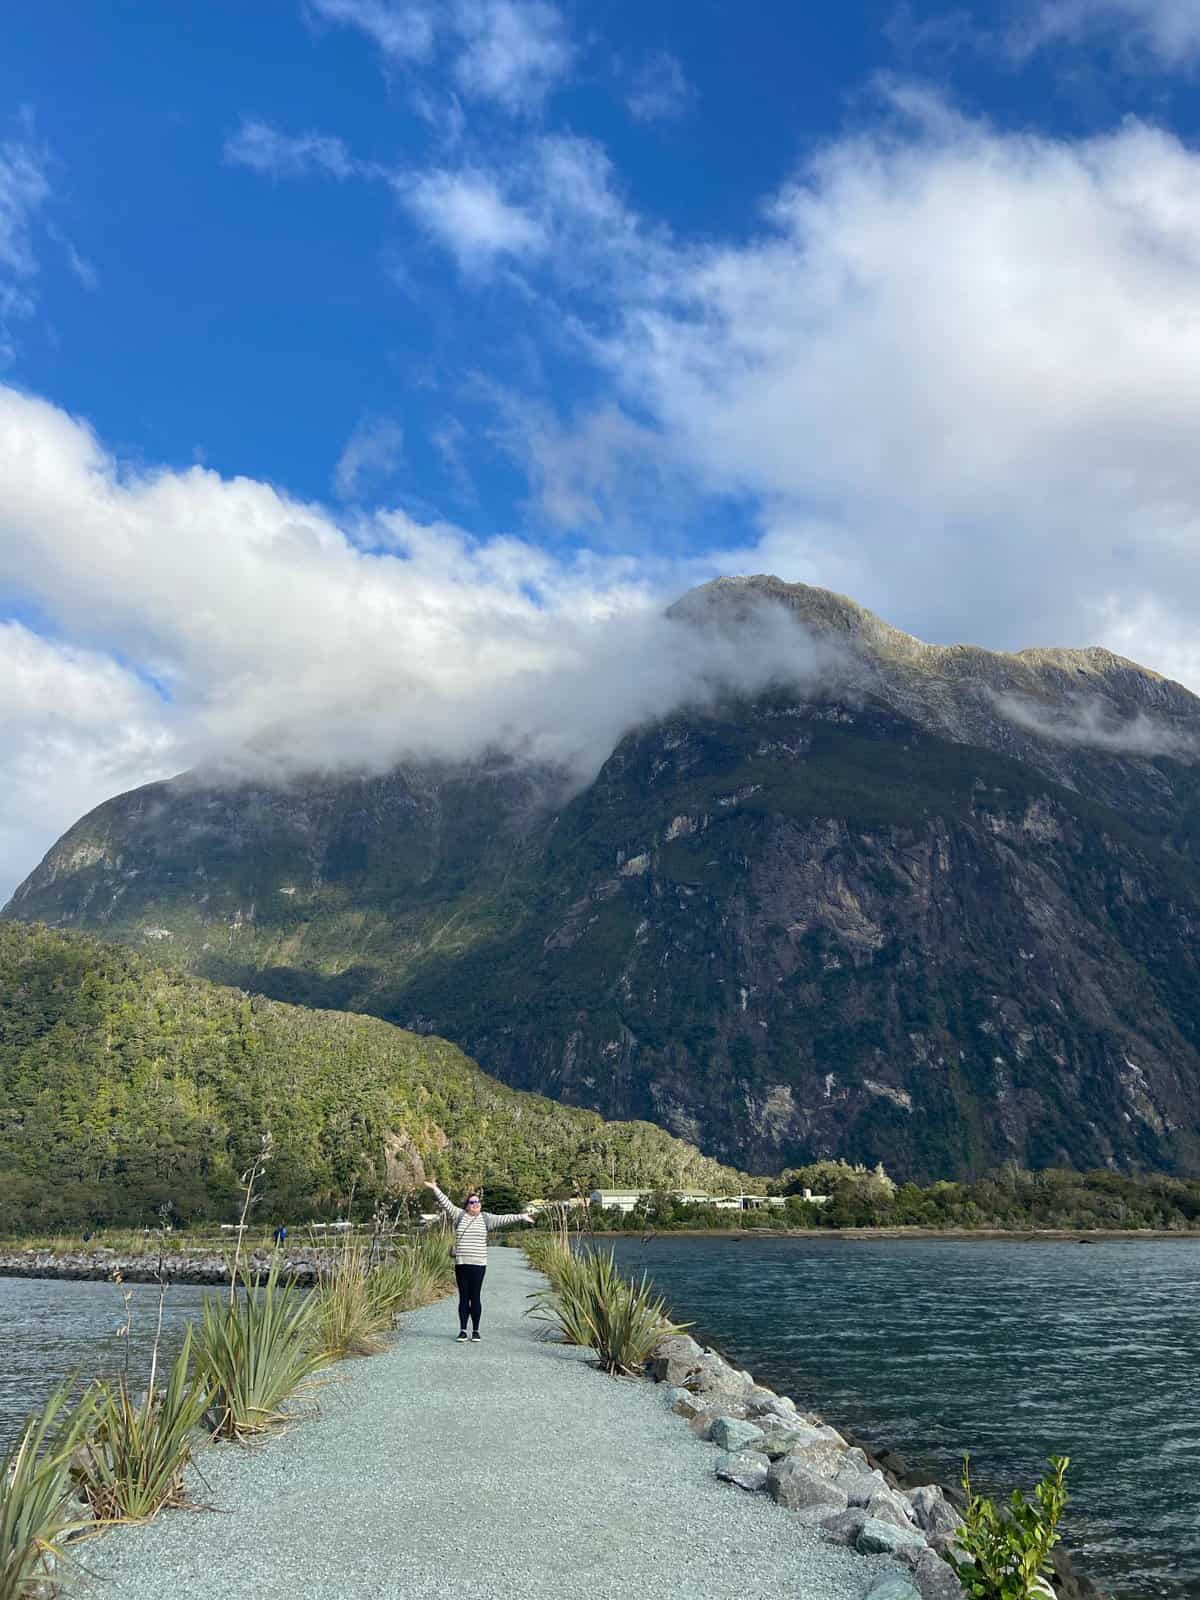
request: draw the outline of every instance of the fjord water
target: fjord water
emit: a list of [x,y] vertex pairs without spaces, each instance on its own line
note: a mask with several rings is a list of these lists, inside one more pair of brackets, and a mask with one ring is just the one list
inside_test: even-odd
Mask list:
[[660,1235],[617,1240],[617,1258],[626,1270],[648,1270],[679,1320],[694,1320],[696,1333],[768,1384],[878,1446],[891,1446],[944,1481],[957,1481],[964,1449],[971,1452],[974,1477],[987,1491],[1033,1486],[1052,1452],[1071,1456],[1068,1541],[1082,1570],[1113,1596],[1200,1597],[1200,1408],[1195,1400],[1200,1351],[1200,1241],[1043,1242],[696,1237]]
[[[109,1281],[81,1282],[0,1277],[0,1454],[8,1447],[24,1419],[61,1379],[76,1373],[82,1379],[127,1375],[134,1392],[144,1389],[151,1358],[158,1308],[158,1288],[149,1284],[126,1285],[131,1295],[128,1313],[119,1288]],[[190,1284],[169,1287],[164,1306],[160,1361],[174,1357],[180,1347],[186,1322],[199,1322],[203,1289]],[[119,1332],[128,1319],[129,1334]]]

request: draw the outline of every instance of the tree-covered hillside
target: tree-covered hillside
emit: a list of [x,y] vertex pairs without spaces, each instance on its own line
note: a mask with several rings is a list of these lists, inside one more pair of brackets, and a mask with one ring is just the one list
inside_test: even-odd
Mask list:
[[646,1122],[617,1123],[497,1084],[444,1039],[416,1036],[373,1018],[290,1006],[160,969],[136,954],[80,936],[28,925],[0,924],[0,1232],[150,1220],[164,1204],[183,1221],[231,1216],[239,1178],[269,1131],[275,1148],[265,1175],[263,1213],[295,1218],[343,1210],[353,1189],[357,1212],[435,1172],[446,1185],[509,1181],[529,1195],[600,1182],[737,1187],[737,1175]]

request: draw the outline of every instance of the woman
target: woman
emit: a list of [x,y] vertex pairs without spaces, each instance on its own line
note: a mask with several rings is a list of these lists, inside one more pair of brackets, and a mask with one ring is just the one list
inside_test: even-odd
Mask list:
[[522,1221],[531,1224],[535,1220],[529,1212],[518,1214],[491,1214],[483,1211],[480,1196],[475,1193],[468,1194],[465,1208],[456,1207],[431,1178],[424,1182],[455,1224],[455,1274],[459,1295],[459,1342],[467,1341],[468,1316],[472,1324],[471,1342],[480,1342],[481,1290],[487,1263],[487,1234],[489,1229]]

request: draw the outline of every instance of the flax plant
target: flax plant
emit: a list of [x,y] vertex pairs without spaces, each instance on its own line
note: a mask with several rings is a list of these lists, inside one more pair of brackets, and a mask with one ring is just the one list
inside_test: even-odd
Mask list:
[[213,1296],[205,1296],[197,1342],[197,1377],[208,1389],[206,1421],[214,1437],[244,1441],[289,1420],[283,1404],[290,1399],[309,1399],[318,1387],[313,1377],[329,1360],[318,1344],[315,1297],[301,1292],[295,1283],[279,1283],[279,1263],[275,1260],[265,1280],[242,1281],[243,1292],[228,1304]]
[[377,1275],[370,1270],[366,1249],[348,1241],[332,1259],[321,1264],[318,1269],[318,1283],[314,1293],[314,1322],[316,1347],[328,1361],[379,1354],[386,1346],[386,1335],[394,1321],[393,1309],[370,1290],[370,1280]]
[[161,1509],[187,1504],[184,1472],[201,1437],[199,1429],[210,1398],[204,1386],[191,1383],[192,1329],[188,1328],[182,1348],[172,1367],[164,1391],[155,1390],[156,1362],[146,1394],[135,1402],[124,1375],[114,1385],[98,1384],[90,1391],[95,1410],[93,1425],[72,1459],[71,1474],[77,1490],[91,1508],[97,1523],[150,1521]]
[[593,1348],[603,1369],[614,1376],[640,1372],[655,1346],[665,1337],[682,1331],[691,1324],[675,1324],[667,1317],[664,1298],[655,1295],[645,1272],[637,1282],[626,1281],[616,1266],[614,1250],[605,1251],[585,1250],[556,1261],[557,1282],[534,1297],[533,1315],[557,1328],[563,1341]]
[[67,1540],[91,1527],[91,1519],[72,1497],[70,1462],[93,1419],[93,1400],[86,1396],[77,1405],[71,1406],[71,1380],[54,1389],[40,1411],[30,1416],[0,1463],[0,1600],[32,1600],[59,1592],[54,1576]]

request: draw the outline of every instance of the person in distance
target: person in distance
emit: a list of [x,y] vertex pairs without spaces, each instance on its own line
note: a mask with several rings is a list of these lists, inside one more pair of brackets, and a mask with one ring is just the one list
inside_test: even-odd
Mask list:
[[487,1237],[489,1229],[518,1222],[533,1223],[534,1218],[528,1211],[518,1214],[494,1214],[483,1211],[480,1195],[473,1192],[468,1194],[464,1208],[456,1207],[431,1178],[424,1182],[454,1223],[455,1235],[454,1253],[456,1281],[459,1295],[459,1342],[467,1341],[468,1319],[472,1325],[471,1342],[480,1342],[481,1290],[487,1264]]

